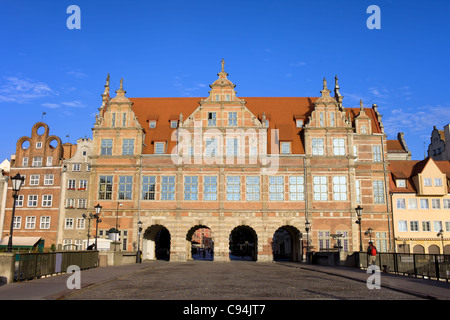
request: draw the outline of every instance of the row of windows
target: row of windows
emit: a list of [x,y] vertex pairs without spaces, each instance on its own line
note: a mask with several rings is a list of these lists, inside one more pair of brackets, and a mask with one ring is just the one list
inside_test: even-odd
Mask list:
[[[333,155],[338,156],[342,156],[346,155],[346,147],[344,138],[334,138],[332,143],[333,149]],[[325,142],[324,138],[312,138],[312,154],[320,156],[325,155]],[[373,162],[382,162],[381,146],[373,146],[372,148]],[[357,146],[353,146],[353,155],[358,157],[358,153]]]
[[[68,180],[67,189],[71,190],[75,190],[77,188],[77,184],[75,179],[70,179]],[[78,183],[78,190],[86,190],[87,188],[87,180],[79,180]]]
[[[333,246],[338,245],[338,240],[333,239],[329,231],[317,231],[318,240],[318,244],[319,250],[329,250]],[[375,244],[380,252],[387,252],[388,248],[388,241],[387,232],[375,232]],[[342,235],[339,240],[341,248],[341,250],[345,252],[349,251],[349,231],[337,231],[336,234],[340,234]]]
[[[261,181],[259,176],[249,176],[245,177],[237,176],[226,176],[226,200],[233,201],[239,201],[244,199],[241,193],[241,183],[245,183],[245,201],[261,201]],[[269,201],[284,201],[286,196],[285,193],[285,177],[281,176],[271,176],[269,179]],[[328,184],[331,177],[323,176],[313,176],[313,197],[315,201],[329,201],[329,191]],[[288,194],[289,201],[304,201],[304,176],[289,176],[287,181],[289,185]],[[332,190],[332,200],[337,201],[348,201],[347,176],[331,176]],[[213,201],[217,200],[218,181],[216,176],[203,176],[203,200],[209,201]],[[184,200],[198,200],[199,186],[199,176],[185,176],[184,181]],[[118,200],[132,200],[133,176],[119,176],[118,191]],[[161,176],[161,200],[175,200],[175,176]],[[98,200],[111,200],[113,191],[113,176],[99,176],[99,187]],[[142,181],[142,200],[156,200],[156,176],[143,176]],[[385,203],[383,180],[373,181],[374,203]],[[359,181],[357,181],[357,202],[361,203],[361,194]]]
[[[66,199],[66,208],[75,208],[75,204],[77,203],[77,208],[86,208],[87,206],[87,199],[85,198],[80,198],[78,199]],[[37,195],[28,195],[27,202],[27,207],[38,207],[39,200],[39,196]],[[42,195],[41,202],[41,206],[44,207],[52,207],[53,197],[52,195]],[[18,195],[17,199],[16,200],[16,207],[23,207],[24,205],[24,195]]]
[[[32,157],[32,167],[42,167],[43,165],[43,158],[42,156]],[[22,166],[24,167],[28,167],[29,165],[29,158],[27,157],[23,157],[22,160]],[[48,156],[46,159],[46,166],[52,166],[53,164],[53,158],[52,156]]]
[[[398,231],[401,232],[420,232],[418,231],[426,232],[430,232],[432,231],[431,226],[431,222],[429,221],[421,221],[421,224],[417,221],[409,221],[409,223],[405,220],[399,220],[398,223]],[[441,229],[447,232],[450,232],[450,221],[445,221],[445,230],[443,229],[443,225],[442,221],[433,221],[433,231],[438,233]],[[421,231],[419,228],[420,226],[421,225]],[[408,228],[408,224],[409,226],[409,231]]]
[[[428,198],[422,198],[418,200],[417,198],[408,198],[408,209],[411,210],[415,210],[419,208],[418,205],[420,205],[420,209],[426,210],[430,209],[430,202]],[[450,199],[442,199],[443,207],[441,207],[441,199],[437,198],[433,198],[432,200],[431,198],[431,208],[434,209],[450,209]],[[396,205],[397,209],[401,210],[405,210],[407,206],[406,205],[406,199],[404,198],[397,198],[396,203]]]

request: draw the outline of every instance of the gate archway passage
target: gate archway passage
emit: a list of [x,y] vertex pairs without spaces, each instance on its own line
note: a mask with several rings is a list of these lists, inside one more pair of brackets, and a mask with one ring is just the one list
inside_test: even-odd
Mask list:
[[199,260],[206,260],[210,261],[214,260],[214,242],[212,236],[211,230],[206,226],[202,225],[198,225],[191,228],[188,232],[186,236],[187,244],[187,253],[188,259]]
[[156,260],[170,260],[171,237],[168,229],[161,225],[153,225],[146,229],[143,238],[143,259]]
[[290,226],[282,226],[274,233],[272,242],[273,258],[274,261],[301,261],[301,248],[300,246],[301,234],[297,228]]
[[229,256],[230,260],[238,260],[257,261],[257,234],[251,227],[247,226],[238,226],[231,231],[229,238]]

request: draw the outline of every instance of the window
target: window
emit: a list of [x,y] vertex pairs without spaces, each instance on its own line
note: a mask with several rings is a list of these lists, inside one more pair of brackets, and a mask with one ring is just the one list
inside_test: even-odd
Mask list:
[[203,178],[204,182],[204,189],[203,200],[208,201],[213,201],[217,200],[217,177],[215,176],[206,176]]
[[303,120],[299,119],[297,119],[296,122],[296,127],[298,128],[302,128],[303,126]]
[[440,200],[441,199],[432,199],[432,209],[441,209]]
[[335,124],[335,114],[336,113],[332,112],[330,114],[330,126],[333,126],[334,128]]
[[349,232],[347,231],[337,231],[337,234],[341,234],[342,236],[340,239],[340,246],[341,246],[343,251],[346,252],[350,251],[349,250]]
[[112,190],[113,180],[113,176],[100,176],[99,179],[99,194],[98,199],[101,200],[111,200],[112,198]]
[[205,155],[208,157],[215,157],[217,154],[217,140],[214,138],[207,138],[206,140],[206,144]]
[[79,198],[78,201],[78,206],[76,207],[81,208],[86,208],[87,206],[87,199],[83,198]]
[[74,208],[75,206],[75,199],[71,198],[67,198],[69,199],[66,199],[66,208]]
[[16,207],[22,207],[23,205],[24,195],[18,195],[17,199],[16,200]]
[[35,167],[41,167],[42,165],[42,157],[33,157],[33,159],[32,166]]
[[47,166],[52,166],[53,162],[53,158],[52,156],[48,156],[47,159],[46,167]]
[[198,188],[198,177],[196,176],[185,176],[184,180],[184,200],[197,200]]
[[290,150],[291,143],[289,142],[281,142],[281,154],[289,154],[291,153]]
[[324,139],[320,138],[313,138],[312,141],[312,154],[315,155],[324,155]]
[[215,101],[220,101],[220,96],[216,94],[215,97]]
[[323,176],[317,176],[313,177],[313,186],[314,200],[317,201],[327,201],[328,199],[327,181],[327,177]]
[[54,181],[54,175],[52,174],[45,174],[44,177],[44,185],[53,185]]
[[410,231],[413,232],[418,232],[419,230],[419,222],[417,221],[410,221]]
[[334,177],[333,178],[333,199],[336,201],[346,201],[347,199],[347,188],[346,177],[344,176],[336,176]]
[[178,121],[176,120],[171,120],[170,123],[170,127],[174,129],[178,127]]
[[90,164],[86,164],[86,171],[90,171]]
[[41,216],[40,219],[40,229],[50,229],[50,221],[51,217],[47,216]]
[[156,121],[154,120],[150,120],[149,123],[149,128],[154,129],[152,128],[156,128]]
[[216,126],[216,112],[208,112],[208,126]]
[[318,231],[318,236],[319,250],[325,250],[330,248],[330,242],[331,240],[329,231]]
[[289,199],[292,201],[304,201],[304,178],[301,176],[290,176],[289,179]]
[[440,186],[438,187],[442,186],[442,179],[440,178],[435,178],[434,181],[434,185],[436,186]]
[[28,167],[28,157],[23,157],[22,162],[22,166],[24,167]]
[[230,101],[230,96],[228,93],[225,97],[225,101]]
[[132,176],[119,176],[119,180],[118,197],[119,200],[131,200],[132,198]]
[[241,188],[240,181],[240,177],[238,176],[228,176],[227,179],[227,194],[226,196],[228,201],[239,201],[240,199],[240,186]]
[[409,231],[407,229],[407,221],[401,220],[399,221],[398,222],[398,231],[401,232],[405,232]]
[[442,225],[442,221],[434,221],[433,223],[434,227],[434,231],[436,232],[440,232],[438,231],[443,230]]
[[161,200],[174,200],[175,198],[175,177],[173,176],[163,176],[162,179]]
[[163,142],[155,142],[155,146],[154,153],[157,154],[164,154],[164,149],[165,143]]
[[388,243],[387,232],[376,232],[376,246],[380,252],[387,252],[388,248]]
[[79,239],[75,239],[75,244],[74,249],[77,250],[83,250],[83,240]]
[[122,155],[133,155],[134,153],[134,139],[123,139],[122,151]]
[[111,126],[114,127],[116,126],[116,115],[117,114],[113,113],[112,114]]
[[417,199],[415,198],[409,198],[408,201],[408,209],[412,209],[414,210],[418,208],[417,205]]
[[21,227],[21,223],[22,217],[20,216],[15,216],[14,218],[13,229],[20,229]]
[[424,178],[424,186],[430,186],[431,188],[432,184],[432,179],[430,178]]
[[143,176],[142,189],[142,199],[145,200],[155,200],[155,198],[156,176]]
[[249,201],[259,201],[260,199],[260,177],[258,176],[247,176],[246,179],[246,200]]
[[445,224],[445,230],[446,232],[450,232],[450,221],[446,221]]
[[237,112],[229,112],[228,115],[228,126],[237,126]]
[[420,205],[421,209],[429,209],[429,203],[428,199],[420,199]]
[[77,229],[85,229],[85,219],[83,218],[77,218],[76,230]]
[[381,162],[381,147],[379,146],[373,146],[373,161],[376,162]]
[[78,190],[86,190],[87,188],[87,180],[80,180],[79,182],[79,186]]
[[112,155],[112,139],[102,139],[101,142],[101,155]]
[[33,185],[39,185],[39,181],[40,177],[39,175],[30,175],[30,186]]
[[38,195],[29,195],[28,198],[28,207],[37,207],[38,201]]
[[74,219],[72,218],[66,218],[65,221],[65,229],[73,229],[74,223]]
[[450,199],[443,199],[443,208],[446,209],[450,209]]
[[76,186],[76,180],[70,179],[68,181],[68,187],[66,187],[70,190],[75,190]]
[[360,133],[363,134],[367,134],[367,126],[363,125],[362,125],[360,129]]
[[406,202],[404,198],[398,198],[397,201],[397,209],[403,210],[406,209],[406,205],[405,201]]
[[383,181],[381,180],[377,180],[379,181],[373,181],[374,202],[376,204],[381,204],[385,203],[384,190]]
[[427,232],[431,232],[431,226],[430,221],[422,221],[422,231]]
[[353,154],[355,157],[355,161],[358,161],[358,148],[355,144],[353,147]]
[[36,145],[37,150],[38,149],[42,148],[42,142],[37,142]]
[[323,112],[320,112],[319,117],[319,126],[323,127],[324,125],[324,116]]
[[238,142],[238,138],[227,138],[227,155],[237,156],[238,154],[238,146],[239,146]]
[[30,216],[26,217],[26,220],[25,229],[35,229],[36,219],[36,217],[34,216]]
[[395,181],[397,182],[396,183],[397,187],[401,188],[405,188],[406,186],[406,180],[404,179],[399,179]]
[[274,201],[283,201],[284,199],[284,177],[280,176],[273,176],[269,177],[269,200]]
[[356,196],[356,203],[361,204],[362,202],[361,186],[361,182],[360,180],[356,180],[355,182]]
[[122,127],[126,127],[126,115],[128,114],[124,113],[122,115]]
[[52,205],[52,195],[43,195],[42,198],[42,207],[51,207]]

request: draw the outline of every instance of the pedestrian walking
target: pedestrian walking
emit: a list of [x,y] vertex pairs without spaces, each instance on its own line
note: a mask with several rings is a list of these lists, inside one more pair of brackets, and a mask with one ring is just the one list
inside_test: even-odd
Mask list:
[[375,265],[376,263],[376,258],[377,250],[375,246],[374,246],[372,241],[370,241],[369,244],[367,251],[368,255],[368,265]]

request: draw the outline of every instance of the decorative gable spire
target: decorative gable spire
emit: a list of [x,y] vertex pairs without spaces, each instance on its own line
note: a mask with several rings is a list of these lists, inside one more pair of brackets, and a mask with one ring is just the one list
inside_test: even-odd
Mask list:
[[336,74],[335,79],[335,85],[334,92],[335,96],[334,96],[340,107],[342,108],[342,103],[343,97],[340,93],[339,90],[340,88],[338,82],[338,78]]
[[327,82],[325,77],[323,80],[323,89],[324,90],[320,91],[322,95],[322,97],[328,97],[330,96],[330,92],[331,92],[327,87]]
[[123,87],[123,78],[121,78],[120,82],[120,86],[118,90],[114,91],[118,94],[119,96],[119,94],[124,95],[126,92]]

